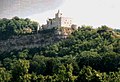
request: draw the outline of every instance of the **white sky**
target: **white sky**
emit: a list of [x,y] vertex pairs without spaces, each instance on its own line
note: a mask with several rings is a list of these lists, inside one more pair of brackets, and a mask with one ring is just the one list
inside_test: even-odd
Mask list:
[[78,25],[90,25],[96,27],[98,27],[102,25],[106,25],[110,27],[116,28],[120,28],[120,0],[65,0],[63,4],[57,8],[43,13],[41,14],[33,14],[35,15],[27,16],[35,20],[39,20],[41,24],[42,23],[45,23],[47,18],[50,17],[48,18],[54,17],[54,15],[57,11],[59,8],[60,10],[63,14],[63,16],[71,17],[72,18],[74,23]]
[[120,30],[120,0],[0,0],[0,18],[4,17],[6,18],[10,18],[15,16],[22,17],[26,18],[27,17],[33,20],[35,20],[41,24],[45,24],[47,18],[53,18],[55,13],[60,9],[60,10],[63,14],[63,16],[72,18],[73,19],[73,23],[79,25],[79,26],[84,25],[88,25],[96,27],[98,27],[102,25],[106,25],[113,28],[119,28]]

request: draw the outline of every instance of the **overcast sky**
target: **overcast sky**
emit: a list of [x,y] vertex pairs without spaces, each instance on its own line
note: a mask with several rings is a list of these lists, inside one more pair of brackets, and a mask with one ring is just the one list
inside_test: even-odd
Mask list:
[[24,18],[28,17],[39,22],[41,24],[45,23],[47,18],[52,18],[59,8],[63,15],[63,16],[70,17],[72,18],[74,23],[80,25],[90,25],[96,27],[103,25],[105,25],[116,28],[120,28],[120,0],[0,0],[0,18],[4,18],[5,17],[10,18],[15,16],[24,17]]

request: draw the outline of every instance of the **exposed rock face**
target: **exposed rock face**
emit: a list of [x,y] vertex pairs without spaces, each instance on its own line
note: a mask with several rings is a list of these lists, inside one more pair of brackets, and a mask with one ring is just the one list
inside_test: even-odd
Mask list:
[[70,34],[71,36],[71,33],[75,31],[75,29],[69,28],[58,28],[55,32],[56,36],[58,37],[56,38],[62,39],[66,39]]
[[57,29],[52,29],[44,30],[37,34],[21,35],[16,36],[12,36],[6,40],[0,40],[0,45],[1,49],[0,50],[0,54],[5,52],[9,52],[13,50],[21,50],[27,48],[39,48],[45,46],[50,45],[63,39],[66,39],[70,34],[71,36],[71,33],[75,31],[74,29],[70,28],[59,28]]
[[49,45],[56,42],[60,40],[59,38],[58,40],[53,32],[51,33],[52,32],[47,32],[45,33],[41,33],[28,35],[24,35],[12,36],[6,40],[0,40],[0,54],[4,52],[4,51],[9,52],[13,50],[21,50],[25,48],[38,48],[44,46]]

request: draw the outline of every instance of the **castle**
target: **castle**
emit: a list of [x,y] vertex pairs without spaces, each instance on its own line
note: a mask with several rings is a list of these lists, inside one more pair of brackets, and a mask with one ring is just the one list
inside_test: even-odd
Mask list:
[[63,17],[62,14],[63,13],[60,13],[59,9],[58,11],[55,15],[55,18],[49,19],[47,20],[47,24],[42,26],[43,29],[47,29],[58,28],[62,27],[69,28],[73,27],[74,29],[75,25],[72,24],[72,19],[67,17]]
[[58,11],[55,15],[55,18],[49,19],[47,20],[47,24],[46,25],[42,25],[42,29],[44,30],[48,29],[57,28],[55,32],[55,34],[57,37],[57,38],[61,39],[62,38],[66,38],[74,31],[78,29],[77,25],[73,24],[72,23],[72,19],[67,17],[63,17],[62,14],[63,13],[60,13],[59,9]]

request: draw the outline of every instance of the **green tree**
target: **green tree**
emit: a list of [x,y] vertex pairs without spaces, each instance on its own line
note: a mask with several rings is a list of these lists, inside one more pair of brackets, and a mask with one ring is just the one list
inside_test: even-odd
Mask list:
[[11,77],[10,71],[8,71],[4,68],[0,67],[0,82],[7,82],[11,81],[12,75]]
[[77,81],[82,82],[102,82],[102,74],[101,73],[94,70],[89,66],[87,67],[83,67],[83,68],[80,72],[78,77],[76,81],[79,82]]
[[18,53],[18,57],[22,59],[24,59],[28,57],[29,56],[27,56],[29,51],[27,49],[23,50],[23,51]]
[[[13,81],[19,81],[17,82],[25,81],[25,82],[29,81],[31,77],[31,76],[32,75],[28,74],[28,70],[30,66],[29,63],[29,61],[27,60],[22,60],[20,59],[15,62],[14,63],[14,67],[12,71]],[[26,81],[26,80],[27,80],[28,81]]]

